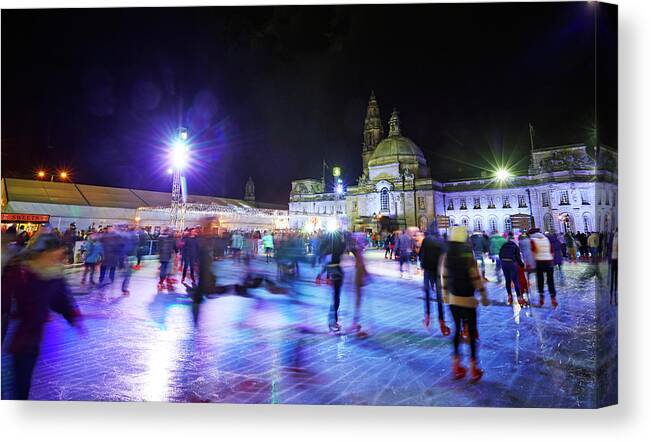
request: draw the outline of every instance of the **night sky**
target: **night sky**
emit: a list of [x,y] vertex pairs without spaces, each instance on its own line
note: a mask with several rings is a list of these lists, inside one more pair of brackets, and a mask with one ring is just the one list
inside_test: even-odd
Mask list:
[[375,90],[385,128],[393,106],[400,111],[403,132],[423,149],[435,179],[474,177],[497,160],[510,159],[520,169],[527,167],[529,144],[528,122],[534,124],[537,147],[582,142],[595,143],[595,67],[594,12],[598,7],[598,142],[617,148],[617,9],[602,4],[574,3],[267,7],[157,8],[2,11],[2,177],[33,177],[37,168],[70,168],[74,182],[169,191],[171,183],[165,146],[178,124],[190,128],[194,162],[187,178],[190,193],[242,198],[249,174],[255,180],[257,200],[286,204],[292,178],[320,178],[322,160],[342,167],[346,183],[353,184],[361,173],[362,126],[370,91]]

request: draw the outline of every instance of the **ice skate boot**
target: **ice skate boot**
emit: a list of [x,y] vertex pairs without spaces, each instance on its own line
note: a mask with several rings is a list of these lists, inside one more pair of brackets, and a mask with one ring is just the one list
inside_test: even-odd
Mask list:
[[483,370],[478,367],[475,359],[473,357],[471,360],[471,376],[470,381],[473,383],[478,382],[482,377],[484,373]]
[[426,329],[429,329],[430,323],[430,315],[428,314],[426,314],[424,320],[423,319],[423,324]]
[[553,297],[551,297],[551,305],[554,309],[558,307],[558,303],[555,296]]
[[543,294],[539,295],[539,305],[540,307],[544,306],[545,299]]
[[513,301],[513,299],[512,295],[509,294],[507,300],[507,305],[512,305]]
[[521,296],[517,299],[519,305],[522,307],[526,306],[527,304],[526,300]]
[[466,368],[461,365],[460,358],[456,355],[453,360],[453,366],[452,371],[453,379],[455,380],[459,380],[464,378],[466,374],[467,370]]
[[447,336],[451,334],[450,328],[446,325],[444,320],[439,320],[439,327],[441,332],[443,336]]

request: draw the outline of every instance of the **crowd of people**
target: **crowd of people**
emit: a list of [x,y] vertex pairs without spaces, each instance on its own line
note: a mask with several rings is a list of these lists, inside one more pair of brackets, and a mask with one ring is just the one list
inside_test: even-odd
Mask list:
[[[434,224],[424,233],[415,228],[373,234],[336,231],[306,233],[297,231],[252,231],[215,229],[209,222],[179,231],[165,228],[153,235],[136,225],[105,226],[78,232],[74,223],[63,233],[45,224],[33,236],[10,228],[2,236],[2,338],[4,342],[11,316],[19,320],[8,349],[14,355],[15,391],[18,398],[26,399],[49,310],[62,314],[70,323],[83,331],[82,317],[63,273],[64,263],[70,263],[71,243],[81,241],[83,267],[80,284],[101,290],[119,279],[122,295],[128,296],[132,272],[142,269],[143,256],[156,252],[159,265],[157,290],[176,292],[177,274],[192,300],[195,322],[198,317],[201,303],[209,297],[226,293],[246,294],[248,289],[263,286],[273,293],[290,293],[282,284],[296,280],[301,274],[301,266],[315,268],[317,284],[326,283],[332,287],[332,297],[327,316],[328,329],[333,333],[349,332],[361,338],[368,337],[368,331],[361,326],[363,289],[370,281],[364,253],[368,247],[384,248],[385,260],[397,260],[401,278],[413,278],[410,265],[417,265],[416,275],[422,274],[425,303],[423,325],[428,329],[432,322],[431,306],[433,294],[436,302],[439,330],[444,337],[453,334],[453,378],[464,378],[469,370],[461,363],[460,342],[467,341],[470,346],[470,379],[476,383],[484,373],[479,366],[476,341],[479,335],[476,310],[479,304],[488,305],[486,268],[488,260],[494,263],[496,284],[504,283],[508,305],[514,303],[513,292],[521,308],[531,305],[531,280],[534,275],[539,307],[544,306],[547,292],[553,309],[559,306],[555,272],[562,279],[564,262],[588,261],[585,277],[600,276],[599,263],[606,258],[610,265],[610,303],[617,304],[617,231],[609,235],[596,233],[556,234],[533,229],[515,235],[511,232],[488,235],[482,232],[469,233],[465,226],[453,226],[443,234]],[[349,254],[354,260],[354,311],[350,326],[343,331],[339,316],[344,276],[343,258]],[[228,258],[244,266],[244,275],[239,284],[219,285],[214,262]],[[256,274],[249,262],[256,257],[266,263],[276,263],[276,279],[263,272]],[[445,304],[449,306],[455,332],[447,325]]]

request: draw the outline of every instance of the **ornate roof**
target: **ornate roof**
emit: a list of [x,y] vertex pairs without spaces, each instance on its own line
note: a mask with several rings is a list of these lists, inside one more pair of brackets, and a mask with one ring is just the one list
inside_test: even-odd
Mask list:
[[409,161],[425,164],[425,158],[421,149],[410,139],[401,135],[400,122],[397,110],[394,109],[389,124],[390,127],[389,136],[380,142],[377,146],[369,162],[369,166],[375,166],[394,162]]

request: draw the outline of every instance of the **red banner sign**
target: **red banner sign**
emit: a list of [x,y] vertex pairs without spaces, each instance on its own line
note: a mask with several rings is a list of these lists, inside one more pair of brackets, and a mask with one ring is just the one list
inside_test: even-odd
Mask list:
[[45,223],[49,222],[49,215],[35,214],[21,214],[5,213],[1,213],[1,221],[4,222],[32,223]]

